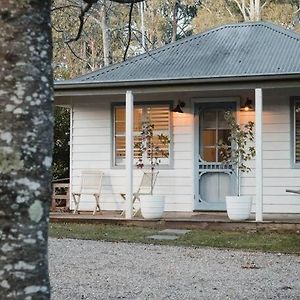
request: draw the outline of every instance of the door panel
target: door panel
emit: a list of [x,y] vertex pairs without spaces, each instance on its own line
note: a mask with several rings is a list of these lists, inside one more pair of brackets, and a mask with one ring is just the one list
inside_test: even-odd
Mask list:
[[228,143],[229,131],[228,127],[224,118],[225,111],[235,109],[236,105],[235,103],[207,103],[198,106],[197,112],[199,120],[198,149],[199,156],[198,159],[198,185],[199,189],[198,196],[198,200],[196,205],[196,209],[203,210],[212,210],[221,211],[226,210],[225,200],[225,196],[235,194],[236,187],[236,181],[234,169],[231,165],[226,165],[222,163],[222,159],[219,152],[219,144],[223,142]]
[[210,210],[226,210],[225,200],[225,196],[232,194],[231,193],[231,182],[230,175],[225,173],[217,172],[204,172],[201,176],[199,183],[199,196],[201,201],[204,206],[203,209]]

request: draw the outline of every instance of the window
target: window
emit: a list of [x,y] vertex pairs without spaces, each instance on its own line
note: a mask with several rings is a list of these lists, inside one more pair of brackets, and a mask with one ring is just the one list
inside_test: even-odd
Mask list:
[[300,166],[300,98],[296,98],[293,102],[293,111],[292,109],[293,117],[293,140],[294,148],[293,146],[294,157],[293,161],[296,166]]
[[229,129],[224,117],[224,114],[226,110],[222,108],[212,109],[203,110],[200,118],[202,132],[201,133],[201,156],[204,161],[211,162],[221,162],[223,159],[220,153],[220,148],[219,143],[228,143],[228,138],[230,134],[230,129]]
[[[136,105],[134,108],[134,124],[133,128],[134,142],[135,143],[139,141],[139,137],[142,130],[142,123],[148,121],[152,124],[154,124],[154,136],[158,136],[160,134],[166,135],[170,137],[170,106],[167,104],[154,104],[150,105]],[[125,143],[126,135],[125,124],[126,120],[125,115],[125,107],[117,105],[114,108],[114,165],[116,166],[125,165]],[[161,157],[161,165],[169,165],[170,157]],[[137,162],[138,157],[139,159],[140,151],[138,149],[134,149],[134,158]]]

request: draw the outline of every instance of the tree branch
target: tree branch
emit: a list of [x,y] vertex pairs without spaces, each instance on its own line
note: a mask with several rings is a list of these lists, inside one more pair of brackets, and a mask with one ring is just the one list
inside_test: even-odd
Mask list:
[[270,0],[267,0],[262,4],[261,9],[262,9],[269,4]]
[[144,0],[109,0],[112,2],[116,2],[122,4],[127,4],[131,3],[129,4],[134,4],[136,3],[146,1]]
[[[81,6],[81,12],[79,16],[78,17],[80,21],[80,22],[78,30],[76,37],[70,39],[64,42],[67,44],[78,40],[79,40],[80,37],[83,29],[84,21],[85,14],[91,9],[93,5],[97,3],[100,0],[83,0],[86,4],[85,6]],[[112,2],[116,2],[122,4],[131,4],[131,6],[132,8],[133,4],[144,1],[145,0],[109,0]],[[132,16],[130,14],[130,22]],[[129,34],[130,32],[130,26],[129,28]]]
[[[160,64],[162,64],[162,62],[157,59],[151,54],[147,48],[143,47],[143,46],[139,39],[135,33],[134,31],[135,31],[141,34],[141,32],[137,30],[133,30],[132,33],[135,37],[144,50],[147,55],[152,59]],[[146,38],[149,43],[151,43],[151,42],[148,38],[147,36]]]
[[127,53],[130,45],[131,37],[131,26],[132,14],[134,5],[134,1],[133,0],[130,6],[129,19],[128,23],[129,21],[128,28],[128,41],[125,51],[123,58],[124,62],[126,59]]
[[77,55],[76,53],[68,43],[66,43],[67,46],[73,55],[78,59],[83,61],[87,63],[91,69],[92,69],[92,68],[88,61],[85,59]]
[[243,4],[246,4],[242,1],[243,6],[242,4],[241,6],[241,3],[237,0],[230,0],[233,1],[238,7],[238,8],[243,16],[245,22],[248,18],[247,14],[246,16],[246,10],[249,16],[249,9]]
[[89,1],[85,0],[85,1],[87,4],[85,6],[81,7],[81,12],[79,16],[80,23],[77,34],[75,38],[72,38],[64,42],[67,44],[68,44],[75,41],[79,40],[80,37],[83,29],[84,21],[85,14],[89,11],[93,4],[97,2],[99,0],[91,0]]
[[52,12],[58,10],[69,8],[80,8],[80,6],[78,5],[73,4],[75,5],[68,5],[55,7],[51,9]]
[[51,27],[51,28],[55,30],[55,31],[59,33],[63,33],[64,31],[55,27],[52,22]]

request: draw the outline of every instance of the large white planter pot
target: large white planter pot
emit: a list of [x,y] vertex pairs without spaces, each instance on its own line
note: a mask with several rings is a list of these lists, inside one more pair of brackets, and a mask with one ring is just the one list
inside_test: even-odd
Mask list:
[[141,212],[142,216],[146,219],[152,219],[161,218],[163,214],[165,201],[164,200],[164,196],[156,195],[140,195]]
[[252,196],[226,196],[226,201],[227,213],[230,220],[237,221],[245,220],[249,218],[250,217],[252,202]]

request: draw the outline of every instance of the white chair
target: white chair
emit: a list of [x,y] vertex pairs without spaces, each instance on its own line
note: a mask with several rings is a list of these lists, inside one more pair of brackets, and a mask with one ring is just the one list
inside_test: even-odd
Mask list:
[[75,214],[78,210],[81,198],[81,195],[92,195],[95,197],[96,203],[95,208],[93,212],[93,214],[95,214],[98,208],[100,213],[101,212],[100,205],[100,197],[102,184],[103,172],[95,170],[84,170],[81,174],[81,180],[80,191],[77,193],[72,193],[73,199],[75,203],[75,208],[73,213]]
[[[137,200],[140,201],[140,195],[150,195],[154,192],[153,191],[159,172],[157,171],[153,171],[155,172],[148,171],[150,172],[143,172],[143,175],[139,186],[137,192],[133,193],[133,197],[132,201],[133,205]],[[140,208],[136,209],[133,214],[134,216],[136,215],[140,212]],[[126,201],[126,195],[125,193],[121,193],[122,198]],[[125,210],[123,210],[121,215],[125,215]]]

